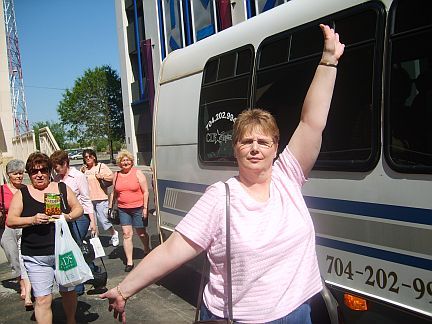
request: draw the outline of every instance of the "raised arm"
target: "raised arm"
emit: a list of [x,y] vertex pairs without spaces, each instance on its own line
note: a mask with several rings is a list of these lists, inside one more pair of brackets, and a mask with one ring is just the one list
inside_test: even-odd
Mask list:
[[317,68],[313,79],[309,88],[303,104],[300,122],[295,131],[288,145],[288,147],[300,164],[305,176],[307,177],[317,158],[321,147],[322,137],[322,133],[326,124],[334,87],[337,71],[336,67],[341,56],[343,54],[345,45],[340,43],[338,34],[328,26],[319,24],[324,36],[324,47],[320,63]]

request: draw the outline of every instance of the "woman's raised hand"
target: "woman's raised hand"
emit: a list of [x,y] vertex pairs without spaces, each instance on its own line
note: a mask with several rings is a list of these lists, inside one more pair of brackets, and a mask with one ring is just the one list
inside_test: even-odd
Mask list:
[[323,33],[324,39],[324,47],[322,57],[322,62],[324,62],[337,65],[339,59],[342,55],[344,51],[345,45],[339,41],[339,34],[334,31],[334,29],[330,28],[328,25],[320,24],[320,27]]

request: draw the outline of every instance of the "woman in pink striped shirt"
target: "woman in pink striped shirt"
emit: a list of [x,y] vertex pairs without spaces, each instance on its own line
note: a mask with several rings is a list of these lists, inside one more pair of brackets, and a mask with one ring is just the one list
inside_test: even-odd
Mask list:
[[[266,111],[259,109],[245,110],[235,121],[233,131],[233,146],[240,173],[226,182],[230,186],[232,294],[233,317],[237,323],[311,323],[310,310],[307,300],[320,291],[322,287],[315,250],[315,234],[312,222],[301,192],[301,188],[314,164],[320,151],[322,134],[326,124],[337,72],[336,66],[344,50],[344,45],[340,43],[338,34],[327,25],[320,25],[324,36],[324,50],[304,102],[300,122],[287,146],[274,163],[278,149],[279,131],[274,118]],[[129,297],[205,250],[210,263],[210,279],[204,290],[200,319],[211,319],[226,318],[228,310],[225,260],[226,256],[225,234],[225,189],[223,181],[209,187],[201,198],[179,224],[169,239],[143,259],[133,272],[116,287],[100,297],[109,299],[110,309],[114,309],[114,316],[125,322],[125,303]]]

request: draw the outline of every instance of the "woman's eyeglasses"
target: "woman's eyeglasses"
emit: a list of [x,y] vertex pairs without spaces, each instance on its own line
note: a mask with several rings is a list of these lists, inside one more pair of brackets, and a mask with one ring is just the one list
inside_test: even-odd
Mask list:
[[29,174],[31,176],[37,175],[40,171],[43,174],[49,174],[50,170],[48,167],[44,167],[42,168],[34,169],[30,169]]
[[84,159],[87,159],[94,158],[94,157],[90,155],[86,155],[85,154]]
[[254,145],[252,144],[256,141],[259,147],[264,149],[268,149],[272,147],[274,143],[273,141],[264,139],[244,139],[240,141],[239,140],[240,148],[243,149],[249,149]]

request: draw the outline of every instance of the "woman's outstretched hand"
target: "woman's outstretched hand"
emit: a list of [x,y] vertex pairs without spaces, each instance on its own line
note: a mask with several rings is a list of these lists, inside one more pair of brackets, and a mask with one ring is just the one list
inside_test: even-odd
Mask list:
[[330,28],[328,25],[320,24],[320,27],[323,33],[324,39],[324,47],[322,57],[322,61],[332,64],[337,64],[339,59],[342,55],[344,51],[345,45],[339,41],[339,34],[334,31],[334,29]]
[[125,306],[126,302],[118,293],[116,288],[113,288],[108,291],[104,293],[99,296],[101,299],[108,299],[109,305],[108,309],[110,312],[113,311],[113,315],[116,320],[117,318],[119,322],[126,323],[126,319]]

